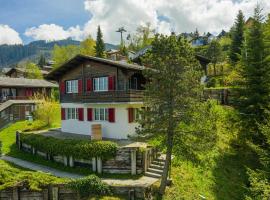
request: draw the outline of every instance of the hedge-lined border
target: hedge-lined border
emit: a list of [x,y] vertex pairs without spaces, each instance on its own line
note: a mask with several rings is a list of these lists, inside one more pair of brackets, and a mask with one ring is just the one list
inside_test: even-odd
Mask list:
[[99,157],[104,160],[112,158],[116,155],[117,148],[117,144],[113,142],[109,141],[82,140],[68,139],[59,139],[52,137],[47,137],[39,134],[31,133],[20,133],[20,141],[35,148],[37,150],[53,155],[72,156],[79,159],[90,159],[95,157]]

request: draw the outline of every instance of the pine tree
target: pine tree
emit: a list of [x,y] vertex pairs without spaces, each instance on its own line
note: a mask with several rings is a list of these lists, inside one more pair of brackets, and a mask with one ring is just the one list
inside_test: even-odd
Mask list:
[[166,160],[160,188],[160,194],[164,194],[165,188],[167,183],[167,179],[171,163],[171,159],[174,137],[180,122],[184,118],[186,113],[194,99],[197,99],[199,93],[198,90],[200,83],[200,74],[197,69],[199,68],[198,62],[195,58],[193,50],[186,40],[181,37],[177,37],[174,35],[169,36],[157,35],[152,43],[152,48],[147,54],[144,60],[144,63],[147,67],[144,72],[146,79],[149,80],[145,86],[145,98],[144,102],[147,109],[142,110],[142,119],[140,122],[142,125],[142,129],[137,132],[150,137],[155,137],[159,135],[164,136],[166,141]]
[[269,109],[270,83],[270,78],[269,74],[270,70],[269,62],[266,64],[266,58],[264,41],[263,26],[262,22],[263,18],[261,14],[261,10],[258,5],[255,9],[254,17],[254,21],[251,26],[247,33],[246,40],[244,45],[242,62],[243,64],[243,76],[245,80],[244,84],[242,100],[243,111],[249,122],[250,126],[256,127],[256,122],[260,122],[264,120],[265,116],[265,110]]
[[38,66],[41,68],[46,65],[46,60],[43,54],[41,54],[38,62]]
[[103,37],[100,26],[98,26],[97,32],[97,36],[95,50],[95,56],[98,57],[104,58],[105,56],[104,51],[105,53],[105,45],[102,37]]
[[[249,194],[247,199],[269,199],[270,195],[270,119],[268,115],[265,121],[261,121],[259,126],[259,130],[261,134],[260,137],[260,143],[253,143],[252,147],[258,155],[259,160],[261,165],[260,169],[254,170],[249,169],[248,171],[250,183]],[[264,60],[264,64],[265,68],[270,69],[270,13],[268,19],[265,25],[264,30],[264,57],[263,55]],[[270,81],[262,81],[267,85],[264,85],[265,89],[270,87],[269,83]],[[268,107],[264,114],[269,115]],[[263,77],[269,80],[268,75]],[[256,19],[254,26],[256,26],[257,21]],[[269,69],[268,71],[265,73],[269,73]],[[258,14],[257,18],[260,15]]]
[[230,55],[229,55],[232,62],[235,63],[240,60],[241,50],[243,44],[244,38],[244,33],[245,19],[242,11],[240,10],[237,16],[234,26],[232,30],[232,34],[231,37],[232,41],[230,51]]
[[213,64],[214,70],[214,75],[216,75],[216,65],[220,60],[221,62],[222,52],[221,46],[217,40],[213,40],[209,45],[206,53],[207,57],[211,59],[211,63]]

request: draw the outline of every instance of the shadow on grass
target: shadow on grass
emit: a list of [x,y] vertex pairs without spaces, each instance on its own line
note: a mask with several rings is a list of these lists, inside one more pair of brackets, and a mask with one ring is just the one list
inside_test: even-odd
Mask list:
[[30,153],[24,152],[19,150],[16,144],[12,144],[10,147],[10,151],[6,155],[17,158],[27,161],[42,165],[53,168],[58,170],[76,174],[85,175],[85,176],[89,175],[94,174],[100,177],[101,178],[123,179],[132,179],[134,180],[139,178],[143,175],[139,175],[133,176],[129,174],[109,174],[105,173],[101,174],[95,174],[90,168],[82,167],[73,167],[73,168],[65,166],[63,164],[51,161],[44,158],[38,155],[34,155]]
[[231,200],[229,199],[240,200],[245,199],[245,195],[247,191],[248,181],[248,176],[246,172],[246,168],[256,168],[256,164],[259,161],[256,159],[256,155],[252,150],[247,147],[243,148],[235,148],[225,153],[220,157],[216,161],[216,166],[212,172],[215,179],[215,184],[213,188],[214,193],[216,197],[216,199],[221,200]]

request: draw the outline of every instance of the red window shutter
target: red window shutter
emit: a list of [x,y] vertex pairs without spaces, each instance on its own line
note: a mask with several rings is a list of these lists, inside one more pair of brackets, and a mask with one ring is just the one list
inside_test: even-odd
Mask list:
[[92,91],[93,90],[92,77],[91,79],[87,79],[87,82],[86,85],[87,83],[86,87],[87,91]]
[[109,122],[115,122],[115,109],[113,108],[109,108],[108,110],[109,118]]
[[87,111],[87,119],[88,121],[92,121],[93,119],[93,109],[92,108],[88,108]]
[[61,108],[61,120],[65,120],[65,108]]
[[111,92],[111,90],[115,90],[115,76],[109,76],[108,79],[108,88]]
[[128,108],[128,122],[131,123],[134,121],[134,108]]
[[84,111],[83,113],[84,109],[82,108],[78,108],[78,120],[80,121],[84,121]]
[[83,89],[82,86],[83,86],[82,83],[82,79],[79,79],[78,82],[78,93],[80,93],[81,94]]
[[65,93],[65,81],[62,81],[60,84],[60,93],[63,94]]

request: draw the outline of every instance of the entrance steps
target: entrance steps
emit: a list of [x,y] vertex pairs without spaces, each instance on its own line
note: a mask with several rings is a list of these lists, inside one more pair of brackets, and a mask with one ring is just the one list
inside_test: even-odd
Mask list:
[[149,167],[145,173],[145,177],[146,176],[154,178],[158,178],[158,179],[162,177],[163,172],[165,163],[165,161],[164,157],[161,156],[157,158],[158,159],[153,160]]

